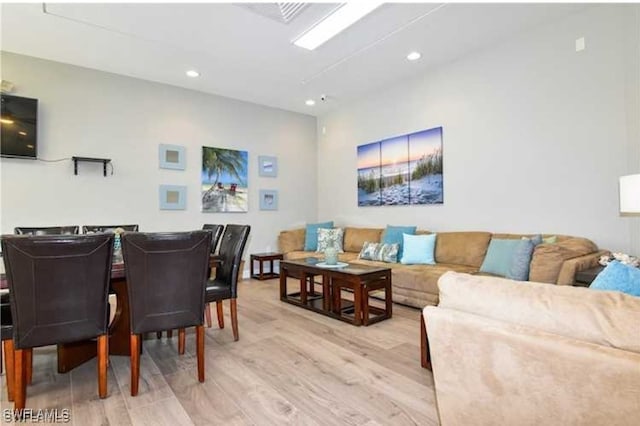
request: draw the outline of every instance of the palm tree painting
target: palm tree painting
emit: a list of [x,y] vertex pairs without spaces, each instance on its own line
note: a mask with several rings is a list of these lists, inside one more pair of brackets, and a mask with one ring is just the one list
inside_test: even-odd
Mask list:
[[248,152],[223,148],[203,147],[202,156],[201,188],[202,194],[202,212],[248,212]]

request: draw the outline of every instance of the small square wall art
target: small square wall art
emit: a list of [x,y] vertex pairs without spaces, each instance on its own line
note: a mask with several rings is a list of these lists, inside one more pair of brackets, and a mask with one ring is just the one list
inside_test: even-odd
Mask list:
[[175,145],[159,144],[159,167],[164,169],[185,170],[186,166],[185,152],[185,148],[182,146]]
[[277,157],[273,156],[258,156],[259,168],[259,175],[263,177],[277,177],[278,170],[278,166]]
[[186,196],[187,188],[186,186],[170,185],[160,185],[159,190],[159,206],[161,210],[186,210]]
[[260,204],[260,210],[278,210],[278,191],[274,190],[259,190]]

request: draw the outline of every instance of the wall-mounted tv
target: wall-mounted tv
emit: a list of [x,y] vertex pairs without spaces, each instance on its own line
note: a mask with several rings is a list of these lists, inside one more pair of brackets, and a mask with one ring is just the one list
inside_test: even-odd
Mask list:
[[3,94],[0,95],[1,101],[0,124],[0,153],[2,157],[14,157],[35,159],[37,156],[37,110],[38,100]]

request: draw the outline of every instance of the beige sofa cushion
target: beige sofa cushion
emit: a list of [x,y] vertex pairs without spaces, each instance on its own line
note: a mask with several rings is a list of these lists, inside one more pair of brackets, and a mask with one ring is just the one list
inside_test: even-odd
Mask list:
[[302,229],[288,230],[280,232],[278,239],[278,243],[279,251],[286,254],[290,252],[296,251],[300,251],[304,249],[305,235],[305,230],[303,227]]
[[355,252],[359,253],[362,249],[365,242],[380,242],[380,240],[383,229],[377,228],[362,228],[346,227],[344,233],[344,251],[349,252]]
[[453,272],[448,272],[441,277],[438,283],[440,300],[439,307],[471,313],[506,322],[530,327],[566,337],[635,352],[640,352],[640,298],[617,292],[599,291],[581,287],[558,286],[531,282],[525,283],[494,277],[475,276]]
[[437,234],[435,252],[436,263],[443,263],[472,266],[479,268],[483,262],[492,234],[487,232],[443,232]]

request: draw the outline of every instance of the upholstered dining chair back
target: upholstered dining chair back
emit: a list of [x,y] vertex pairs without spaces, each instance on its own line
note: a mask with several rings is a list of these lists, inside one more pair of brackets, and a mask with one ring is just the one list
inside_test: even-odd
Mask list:
[[203,324],[205,286],[207,278],[211,240],[211,231],[201,231],[166,233],[122,233],[122,244],[129,298],[131,330],[133,334],[184,328]]
[[228,224],[225,228],[220,244],[218,253],[222,261],[221,265],[216,268],[216,274],[215,281],[229,285],[231,289],[231,298],[237,298],[237,285],[243,253],[250,231],[250,225],[244,225]]
[[18,235],[58,235],[79,234],[79,226],[56,226],[52,227],[14,227],[14,233]]
[[73,342],[107,334],[108,316],[108,294],[113,244],[113,236],[109,234],[91,235],[3,236],[1,243],[9,290],[14,332],[14,342],[17,349],[37,347],[57,343]]
[[132,224],[130,225],[86,225],[82,227],[83,234],[92,233],[96,233],[113,232],[117,228],[121,228],[126,231],[138,232],[139,228],[139,224]]
[[224,225],[216,224],[204,224],[202,228],[203,230],[207,230],[211,231],[212,235],[212,239],[210,253],[215,254],[219,241],[224,229]]

